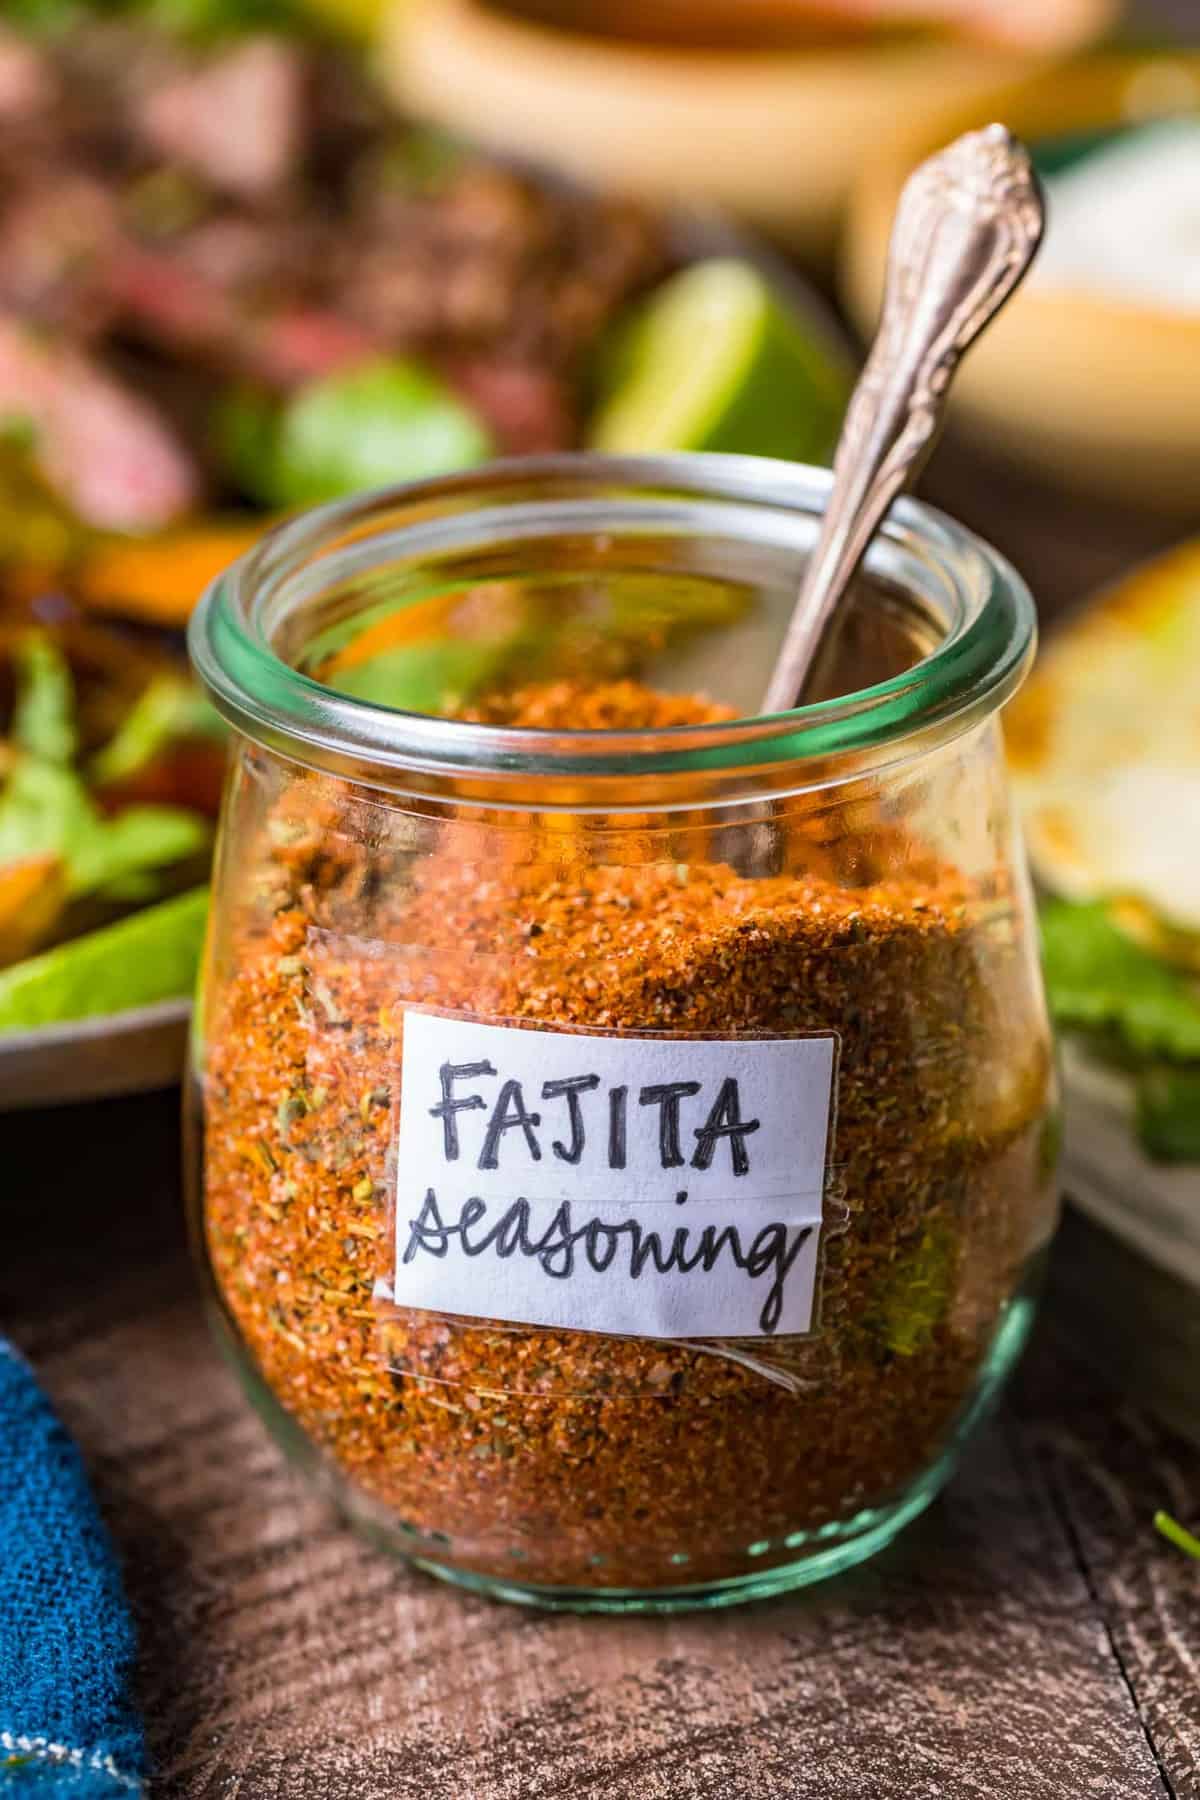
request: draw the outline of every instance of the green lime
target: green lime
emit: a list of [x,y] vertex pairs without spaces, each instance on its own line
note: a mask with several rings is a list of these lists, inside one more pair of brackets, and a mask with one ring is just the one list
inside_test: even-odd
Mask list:
[[749,264],[723,259],[696,264],[667,281],[641,306],[615,356],[608,387],[590,424],[589,441],[597,449],[613,452],[699,450],[757,454],[805,461],[826,461],[832,451],[851,385],[850,362]]
[[299,389],[282,410],[270,476],[274,488],[268,497],[282,507],[305,506],[349,494],[464,469],[485,460],[493,448],[483,422],[435,373],[402,358],[373,360],[316,380]]
[[194,984],[203,941],[208,905],[208,888],[197,888],[0,971],[0,1032],[25,1030],[62,1021],[117,1013],[127,1009],[189,994]]

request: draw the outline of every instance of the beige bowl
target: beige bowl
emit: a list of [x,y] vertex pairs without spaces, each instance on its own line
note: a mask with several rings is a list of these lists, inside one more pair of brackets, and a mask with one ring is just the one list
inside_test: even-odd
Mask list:
[[[1021,290],[965,363],[956,383],[952,411],[1024,464],[1069,486],[1172,511],[1200,512],[1200,318],[1095,295],[1077,295],[1029,285]],[[1174,53],[1160,56],[1107,55],[1033,78],[982,99],[939,106],[892,140],[861,176],[852,196],[842,264],[843,285],[848,304],[865,331],[873,326],[881,291],[890,223],[904,178],[916,162],[962,131],[999,118],[1028,140],[1174,113],[1200,105],[1200,53]]]
[[[477,0],[400,0],[386,15],[379,55],[385,80],[404,105],[417,114],[502,152],[557,167],[576,177],[672,204],[712,204],[773,233],[812,257],[827,257],[850,184],[870,149],[906,118],[921,117],[952,99],[963,104],[1032,69],[1029,57],[945,43],[839,46],[799,50],[699,50],[645,45],[556,31],[488,9]],[[1100,30],[1113,12],[1112,0],[1089,0]]]

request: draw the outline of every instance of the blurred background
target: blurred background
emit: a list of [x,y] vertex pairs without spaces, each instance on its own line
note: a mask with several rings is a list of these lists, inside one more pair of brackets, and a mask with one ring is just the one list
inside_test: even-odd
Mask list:
[[[174,1076],[199,944],[223,753],[222,732],[188,679],[182,633],[199,591],[269,523],[305,505],[506,455],[565,448],[722,450],[827,461],[879,297],[888,229],[900,186],[913,164],[959,132],[1000,117],[1028,141],[1049,197],[1051,229],[1036,273],[966,368],[924,491],[1006,550],[1034,586],[1051,648],[1010,725],[1011,748],[1044,905],[1052,998],[1069,1046],[1075,1173],[1101,1213],[1132,1230],[1110,1173],[1116,1155],[1152,1200],[1168,1262],[1189,1232],[1200,1278],[1200,555],[1188,538],[1200,520],[1200,11],[1184,0],[530,0],[7,0],[0,23],[0,1106],[148,1085]],[[393,646],[361,691],[389,703],[438,710],[454,662]],[[1108,1192],[1086,1151],[1107,1131]]]

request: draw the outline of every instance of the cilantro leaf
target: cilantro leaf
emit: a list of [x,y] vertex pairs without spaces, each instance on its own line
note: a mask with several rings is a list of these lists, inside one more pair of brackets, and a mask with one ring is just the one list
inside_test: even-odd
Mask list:
[[1174,1517],[1162,1510],[1155,1513],[1153,1522],[1156,1530],[1165,1538],[1186,1554],[1194,1559],[1200,1560],[1200,1538],[1184,1528]]
[[159,675],[151,680],[108,742],[92,758],[88,774],[100,785],[127,780],[141,772],[176,741],[189,738],[222,736],[225,728],[218,714],[195,683],[173,672]]
[[182,861],[203,851],[209,840],[209,826],[201,816],[176,807],[149,805],[128,808],[108,819],[103,819],[77,842],[69,862],[71,890],[76,893],[115,890],[115,897],[146,897],[146,884],[135,881],[131,889],[131,879]]
[[1149,1155],[1160,1161],[1200,1162],[1200,1067],[1175,1067],[1159,1064],[1140,1072],[1136,1088],[1136,1122],[1139,1139]]
[[81,781],[70,769],[23,754],[16,759],[0,793],[0,866],[34,856],[55,855],[70,865],[78,848],[98,826],[98,816]]
[[1040,911],[1044,964],[1051,1010],[1060,1027],[1104,1034],[1138,1056],[1159,1057],[1175,1061],[1200,1060],[1200,997],[1193,981],[1143,949],[1112,924],[1105,904],[1050,901]]
[[68,894],[72,897],[114,889],[117,896],[129,878],[166,867],[201,852],[209,842],[209,828],[204,818],[183,809],[163,806],[135,806],[106,819],[93,804],[82,781],[72,770],[26,755],[18,758],[0,794],[0,865],[37,855],[54,854],[66,864]]
[[20,641],[15,651],[17,693],[10,735],[17,748],[55,765],[68,765],[76,751],[77,738],[73,681],[67,660],[52,639],[44,633],[32,632]]

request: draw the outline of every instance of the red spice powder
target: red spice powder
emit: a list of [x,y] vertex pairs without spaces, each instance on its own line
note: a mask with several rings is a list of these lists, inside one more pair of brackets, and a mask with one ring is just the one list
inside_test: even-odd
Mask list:
[[[996,1329],[1053,1220],[1053,1195],[1043,1152],[1051,1069],[1003,888],[985,891],[874,823],[870,853],[855,847],[859,886],[838,875],[805,818],[779,815],[786,873],[756,878],[717,858],[717,825],[682,833],[689,859],[662,856],[662,839],[573,821],[571,831],[536,831],[526,822],[387,812],[361,790],[298,772],[268,817],[254,888],[220,950],[209,998],[204,1079],[204,1231],[217,1291],[269,1405],[315,1445],[348,1500],[416,1554],[510,1581],[594,1588],[649,1588],[715,1580],[797,1559],[811,1534],[890,1503],[939,1456],[972,1396]],[[837,1114],[825,1207],[819,1323],[806,1338],[678,1343],[464,1320],[395,1308],[375,1295],[392,1271],[392,1165],[405,1004],[496,1020],[718,1036],[836,1030],[840,1038]],[[729,716],[708,702],[619,682],[593,689],[563,682],[479,702],[470,716],[489,723],[646,728]]]

